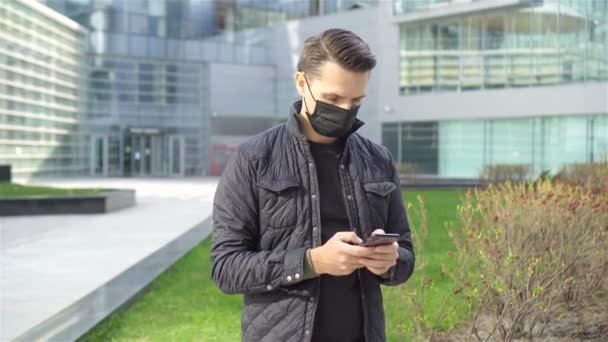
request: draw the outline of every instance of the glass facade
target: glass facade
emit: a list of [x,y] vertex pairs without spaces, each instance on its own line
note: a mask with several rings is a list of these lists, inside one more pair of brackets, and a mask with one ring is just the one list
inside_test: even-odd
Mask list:
[[393,11],[395,15],[400,15],[418,11],[427,10],[443,6],[449,5],[454,0],[393,0]]
[[[173,139],[182,145],[185,153],[178,174],[189,175],[199,175],[207,173],[207,148],[210,135],[207,110],[204,105],[207,100],[205,64],[176,60],[144,60],[125,56],[89,55],[89,64],[88,125],[90,132],[107,137],[107,141],[101,143],[108,146],[102,150],[101,155],[107,154],[106,160],[95,173],[113,175],[170,175],[172,171],[169,166],[172,153],[168,146]],[[98,159],[98,150],[92,150],[93,160]]]
[[146,36],[163,37],[175,39],[199,39],[221,33],[223,28],[219,19],[215,17],[217,4],[221,1],[195,0],[40,0],[48,6],[80,23],[91,31],[101,31],[109,33],[136,34]]
[[271,63],[266,30],[252,31],[239,31],[247,28],[263,26],[282,20],[338,11],[338,2],[343,7],[352,5],[352,1],[322,1],[176,0],[40,0],[47,5],[71,18],[90,30],[88,41],[86,127],[88,135],[89,170],[94,175],[204,175],[208,172],[211,135],[207,62],[266,65]]
[[[400,91],[402,95],[436,92],[556,85],[574,82],[608,81],[608,0],[545,0],[541,1],[530,1],[530,6],[493,11],[412,23],[402,24],[400,28]],[[408,1],[394,1],[395,13],[399,14],[451,6],[453,1],[443,0]]]
[[525,118],[460,120],[453,120],[418,122],[385,122],[382,126],[382,140],[398,162],[406,164],[414,165],[417,173],[437,175],[443,177],[477,178],[485,165],[506,164],[526,164],[531,166],[535,176],[544,170],[550,170],[554,173],[567,163],[584,162],[595,162],[608,159],[608,113],[601,114],[529,117]]
[[140,176],[191,175],[205,175],[208,171],[208,157],[210,141],[207,74],[207,61],[252,64],[267,64],[266,50],[258,46],[243,46],[209,37],[223,31],[222,22],[216,17],[221,1],[170,0],[44,0],[48,5],[77,21],[90,30],[88,42],[87,71],[88,99],[86,107],[86,125],[90,158],[89,167],[90,173],[95,175]]
[[67,175],[84,173],[87,167],[87,154],[85,140],[81,130],[83,107],[86,91],[83,75],[85,68],[85,32],[74,23],[48,11],[36,2],[16,1],[0,1],[0,164],[11,164],[14,176],[44,175]]
[[265,46],[245,43],[233,43],[226,39],[206,38],[201,40],[185,39],[173,39],[154,37],[149,37],[137,34],[132,34],[97,32],[90,35],[90,51],[99,54],[128,55],[134,57],[169,59],[183,60],[193,62],[209,61],[214,62],[246,64],[270,64],[270,57]]
[[[271,63],[267,30],[244,30],[250,28],[261,27],[285,20],[332,13],[351,8],[356,2],[349,0],[273,1],[225,0],[39,0],[45,4],[76,21],[89,30],[87,49],[88,59],[85,75],[87,80],[86,124],[90,174],[100,175],[205,175],[209,167],[208,155],[211,142],[208,62],[267,65]],[[375,1],[365,0],[358,3],[371,4]]]
[[[91,32],[89,46],[90,51],[97,54],[127,55],[135,57],[188,60],[197,62],[206,61],[251,64],[269,64],[269,57],[265,47],[255,43],[230,39],[235,30],[233,17],[237,7],[236,1],[181,0],[42,0],[50,7],[77,21]],[[259,26],[264,26],[260,21]],[[222,39],[217,39],[222,34]]]
[[356,8],[362,6],[375,6],[379,0],[272,0],[235,0],[230,12],[234,17],[233,31],[237,31],[250,28],[261,27],[284,21],[300,19],[313,16],[318,16],[332,14]]
[[58,11],[67,15],[93,31],[102,31],[111,34],[136,34],[182,40],[187,39],[201,39],[225,33],[231,33],[247,29],[267,26],[274,23],[314,16],[330,14],[351,9],[358,6],[373,5],[379,0],[40,0]]

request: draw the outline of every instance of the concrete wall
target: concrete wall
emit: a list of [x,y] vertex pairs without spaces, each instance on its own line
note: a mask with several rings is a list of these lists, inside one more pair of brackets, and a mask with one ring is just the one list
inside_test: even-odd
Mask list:
[[521,117],[551,115],[567,115],[599,113],[608,113],[608,83],[603,82],[595,83],[579,83],[566,85],[477,91],[463,92],[433,93],[418,95],[398,96],[386,97],[386,104],[391,108],[381,116],[381,121],[399,121],[404,120],[413,121],[430,120]]
[[226,64],[221,63],[209,63],[210,107],[212,115],[221,116],[232,116],[273,117],[276,111],[275,106],[275,78],[276,72],[274,66],[254,65]]

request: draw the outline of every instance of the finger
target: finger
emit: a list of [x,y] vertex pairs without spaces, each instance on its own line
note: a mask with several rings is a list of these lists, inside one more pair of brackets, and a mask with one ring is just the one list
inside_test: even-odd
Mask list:
[[358,258],[358,262],[367,266],[372,266],[376,267],[383,266],[391,265],[391,266],[396,263],[396,259],[382,259],[366,257]]
[[339,232],[333,235],[341,241],[346,243],[357,244],[361,244],[363,241],[353,232]]
[[363,265],[357,262],[353,263],[347,263],[343,264],[340,268],[341,271],[346,272],[351,272],[359,268],[365,267],[365,265]]
[[359,262],[367,267],[382,268],[387,268],[393,266],[395,262],[394,261],[384,260],[378,260],[366,258],[361,258],[360,257]]
[[392,243],[394,244],[376,246],[375,251],[377,253],[394,253],[398,251],[399,246],[397,242]]
[[374,260],[378,260],[393,261],[397,259],[396,255],[395,254],[385,253],[375,253],[371,255],[363,258]]
[[348,246],[345,246],[345,253],[351,256],[358,257],[365,257],[370,256],[374,254],[374,247],[363,247],[350,245],[346,245]]
[[350,267],[361,266],[361,265],[359,262],[359,257],[354,256],[350,256],[346,255],[346,257],[345,255],[340,263],[343,265]]
[[377,229],[373,231],[372,234],[372,235],[381,234],[385,234],[385,231],[382,229]]
[[350,267],[355,267],[359,268],[363,265],[359,263],[359,258],[361,257],[350,255],[347,253],[345,253],[336,257],[339,258],[335,261],[341,266]]
[[387,272],[389,268],[383,268],[367,267],[368,270],[373,273],[377,275],[381,275]]

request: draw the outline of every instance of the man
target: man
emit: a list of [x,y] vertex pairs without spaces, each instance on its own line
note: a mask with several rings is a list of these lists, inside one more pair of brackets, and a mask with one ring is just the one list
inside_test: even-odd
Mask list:
[[[305,41],[295,77],[296,88],[303,99],[294,104],[287,122],[259,134],[238,147],[222,175],[214,200],[211,260],[213,279],[223,292],[244,294],[244,305],[241,325],[243,341],[362,341],[373,342],[386,340],[381,285],[398,285],[408,280],[414,269],[414,255],[409,226],[392,157],[386,148],[354,133],[364,123],[355,117],[364,98],[368,80],[376,61],[367,44],[352,32],[340,29],[330,29]],[[400,234],[398,243],[374,247],[358,246],[373,232]]]

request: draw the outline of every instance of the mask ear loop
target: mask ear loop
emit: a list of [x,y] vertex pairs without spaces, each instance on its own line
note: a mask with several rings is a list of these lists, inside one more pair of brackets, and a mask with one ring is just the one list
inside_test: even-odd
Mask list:
[[[309,91],[311,95],[311,96],[316,103],[318,101],[315,99],[313,94],[310,88],[306,75],[303,73],[302,73],[305,79],[306,84]],[[306,103],[305,97],[303,97],[303,101],[306,109],[306,111],[308,115],[312,115],[309,111],[309,110]]]

